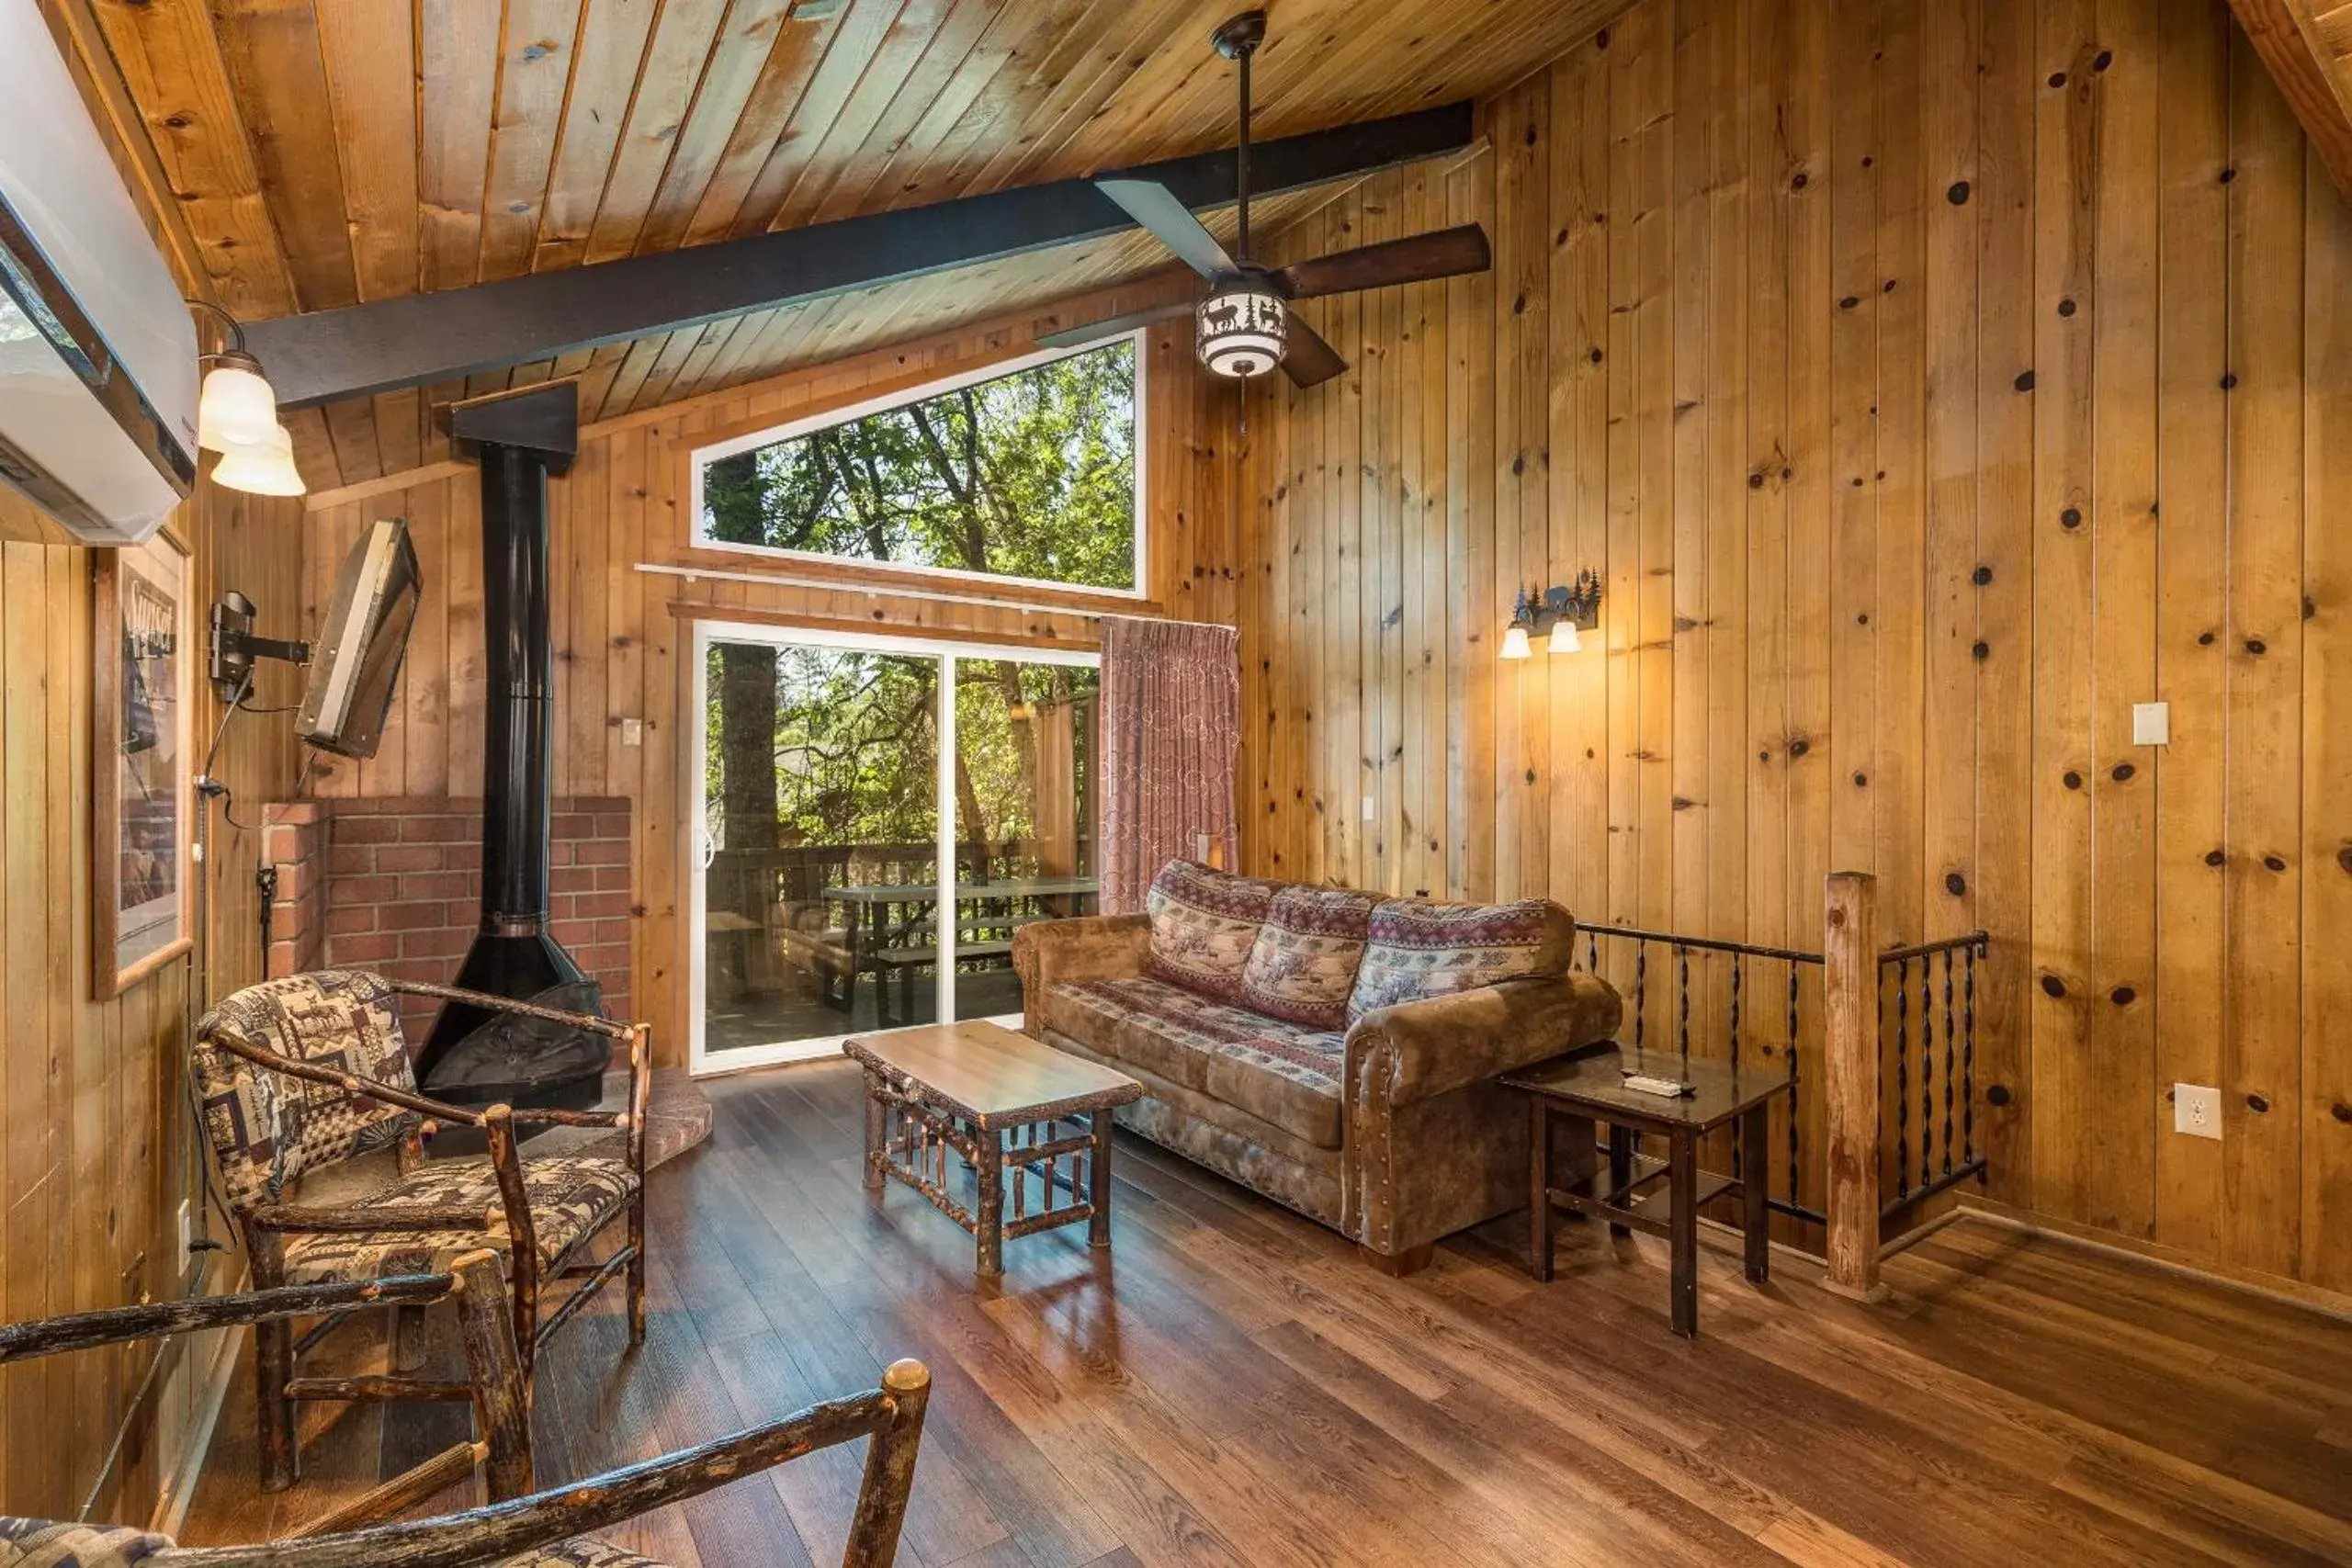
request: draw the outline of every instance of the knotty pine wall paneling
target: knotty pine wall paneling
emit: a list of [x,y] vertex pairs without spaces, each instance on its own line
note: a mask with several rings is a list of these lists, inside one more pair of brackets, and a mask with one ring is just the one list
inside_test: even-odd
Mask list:
[[[213,809],[209,992],[192,955],[167,964],[115,999],[93,1002],[89,907],[92,756],[93,549],[74,544],[13,491],[0,497],[0,1318],[12,1321],[175,1296],[193,1280],[179,1253],[177,1209],[196,1197],[182,1071],[190,1011],[261,976],[258,807],[291,787],[298,765],[289,713],[234,716],[214,771],[232,791],[227,809]],[[155,1349],[141,1344],[0,1369],[0,1495],[19,1514],[72,1517],[91,1483]],[[220,589],[238,588],[264,603],[291,604],[301,547],[300,503],[215,491],[207,483],[169,525],[188,546],[196,625]],[[193,1340],[179,1342],[131,1432],[123,1459],[99,1499],[98,1517],[144,1523],[165,1480],[201,1370]],[[201,748],[220,718],[193,649],[198,701],[193,731]],[[290,675],[265,674],[254,705],[277,706],[300,695]],[[205,1288],[224,1289],[243,1271],[242,1257],[216,1254]]]
[[[1229,388],[1194,371],[1185,322],[1152,333],[1145,351],[1148,601],[1046,594],[1039,609],[941,603],[874,592],[865,577],[843,570],[839,588],[786,586],[639,572],[638,563],[700,564],[732,573],[763,570],[757,558],[688,547],[686,456],[695,444],[910,388],[1027,352],[1045,317],[993,321],[586,428],[571,471],[550,481],[555,793],[629,798],[637,814],[631,863],[634,1007],[654,1025],[659,1059],[683,1065],[686,1043],[683,834],[695,807],[684,790],[681,715],[692,618],[765,620],[891,632],[945,630],[977,638],[1092,646],[1091,608],[1233,623],[1236,576],[1235,467],[1226,456],[1239,400]],[[336,564],[363,528],[379,516],[408,518],[426,583],[394,716],[374,760],[321,759],[311,786],[325,797],[479,795],[485,700],[478,478],[470,465],[442,464],[344,496],[316,494],[300,604],[303,625],[314,629],[331,595]],[[1114,314],[1148,300],[1131,290],[1058,305],[1065,321]],[[775,562],[776,572],[808,576],[805,563]]]
[[[1248,735],[1246,861],[1259,872],[1409,894],[1557,897],[1579,917],[1817,948],[1822,877],[1835,868],[1875,872],[1889,942],[1988,929],[1996,955],[1978,978],[1977,1136],[1999,1198],[2199,1260],[2352,1291],[2352,1054],[2329,1029],[2352,1009],[2352,967],[2327,937],[2352,911],[2352,551],[2336,542],[2352,476],[2352,220],[2222,0],[1648,1],[1483,107],[1487,147],[1447,166],[1380,175],[1276,240],[1277,260],[1474,218],[1494,240],[1491,274],[1304,307],[1352,367],[1314,392],[1270,378],[1249,389],[1238,446]],[[1589,568],[1604,576],[1602,627],[1575,659],[1495,660],[1514,590]],[[2175,1081],[2221,1087],[2225,1136],[2214,1144],[2171,1132]],[[2170,702],[2171,746],[2132,745],[2132,704]],[[1693,1039],[1712,1050],[1723,986],[1710,975]]]
[[[0,1317],[9,1321],[177,1296],[195,1280],[179,1253],[177,1208],[197,1196],[188,1177],[193,1129],[184,1109],[183,1054],[190,1011],[261,976],[258,807],[291,788],[298,765],[290,713],[237,716],[213,769],[232,796],[213,816],[209,977],[190,956],[164,965],[115,999],[92,998],[90,840],[91,745],[94,556],[15,491],[0,487]],[[93,1517],[144,1524],[179,1460],[212,1344],[179,1340],[141,1411],[130,1404],[155,1353],[152,1345],[85,1352],[0,1370],[0,1502],[17,1515],[74,1517],[127,1413],[127,1444]],[[207,606],[221,589],[239,588],[264,603],[291,604],[303,551],[300,503],[220,491],[204,482],[166,525],[189,549],[188,585],[200,637]],[[84,8],[44,4],[44,17],[159,247],[187,292],[206,293],[204,260]],[[207,745],[220,716],[192,649],[195,737]],[[300,694],[284,669],[264,672],[254,705],[277,707]],[[217,1292],[243,1275],[242,1258],[218,1254],[203,1286]]]

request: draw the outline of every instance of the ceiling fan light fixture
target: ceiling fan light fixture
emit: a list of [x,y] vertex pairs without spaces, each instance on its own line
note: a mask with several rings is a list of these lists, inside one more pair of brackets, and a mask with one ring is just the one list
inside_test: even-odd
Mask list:
[[1245,379],[1270,372],[1281,363],[1286,339],[1286,306],[1282,297],[1261,279],[1244,277],[1223,283],[1201,302],[1196,311],[1196,347],[1199,359],[1214,375]]

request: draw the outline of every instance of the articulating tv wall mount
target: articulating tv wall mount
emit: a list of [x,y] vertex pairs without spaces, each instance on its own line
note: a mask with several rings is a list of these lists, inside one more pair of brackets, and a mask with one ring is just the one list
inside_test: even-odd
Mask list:
[[256,660],[268,658],[300,665],[308,663],[311,650],[308,642],[259,637],[252,633],[257,608],[248,597],[234,590],[227,590],[211,608],[209,677],[221,702],[235,703],[250,682]]

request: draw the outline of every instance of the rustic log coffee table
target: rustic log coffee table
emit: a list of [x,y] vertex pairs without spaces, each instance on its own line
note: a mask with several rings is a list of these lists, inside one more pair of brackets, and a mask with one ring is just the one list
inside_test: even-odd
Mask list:
[[[989,1021],[965,1021],[865,1033],[844,1040],[842,1051],[864,1067],[865,1090],[865,1186],[876,1193],[895,1176],[977,1237],[978,1273],[1001,1274],[1003,1240],[1085,1221],[1094,1247],[1110,1246],[1112,1109],[1140,1098],[1143,1086],[1114,1069],[1059,1051]],[[958,1200],[950,1184],[967,1169],[974,1180],[971,1207]],[[1034,1212],[1027,1198],[1033,1178],[1038,1188]]]

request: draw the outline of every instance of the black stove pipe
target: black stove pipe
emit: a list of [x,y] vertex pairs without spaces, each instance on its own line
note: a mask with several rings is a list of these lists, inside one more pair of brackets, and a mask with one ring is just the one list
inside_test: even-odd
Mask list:
[[[585,982],[575,962],[548,932],[551,827],[550,719],[552,686],[548,479],[567,468],[576,450],[576,386],[567,381],[458,404],[449,415],[452,438],[479,460],[481,476],[486,685],[481,922],[455,983],[460,987],[526,1000]],[[468,1003],[445,1004],[420,1054],[416,1068],[428,1091],[469,1103],[492,1097],[527,1105],[587,1105],[598,1097],[601,1066],[556,1084],[435,1084],[435,1069],[494,1015]],[[460,1052],[451,1072],[473,1072]]]
[[548,855],[552,817],[549,734],[551,697],[547,460],[542,453],[514,446],[484,445],[480,453],[485,592],[486,710],[481,933],[494,937],[534,937],[545,932],[549,906]]

